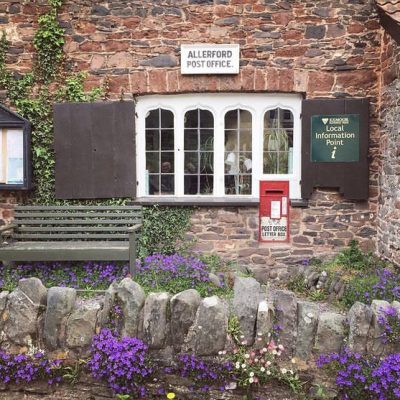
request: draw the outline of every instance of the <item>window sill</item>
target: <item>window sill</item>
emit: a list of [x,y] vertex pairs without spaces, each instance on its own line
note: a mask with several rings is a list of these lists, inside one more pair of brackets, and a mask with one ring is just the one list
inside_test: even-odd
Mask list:
[[142,197],[134,199],[134,200],[128,204],[139,205],[154,205],[156,204],[168,206],[214,206],[218,207],[235,206],[259,206],[259,199],[255,198],[234,198],[230,199],[225,197],[221,198],[216,197],[200,198],[186,197],[188,198],[176,197],[156,196],[154,197]]
[[[224,197],[220,198],[216,197],[214,198],[208,197],[208,198],[178,197],[156,196],[154,197],[140,197],[135,199],[128,203],[128,205],[155,205],[155,204],[167,206],[196,206],[219,207],[244,207],[259,206],[259,198],[230,198]],[[304,208],[308,207],[308,201],[300,199],[292,199],[290,201],[291,207],[299,207]]]

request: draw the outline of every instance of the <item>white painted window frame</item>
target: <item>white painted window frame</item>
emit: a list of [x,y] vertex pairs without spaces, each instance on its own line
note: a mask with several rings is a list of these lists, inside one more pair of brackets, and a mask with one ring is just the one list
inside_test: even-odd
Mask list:
[[[137,171],[137,197],[163,197],[167,196],[151,195],[146,194],[145,125],[145,119],[148,112],[154,109],[161,108],[171,111],[174,115],[174,122],[175,138],[174,142],[175,166],[175,194],[172,198],[195,199],[225,198],[230,199],[259,199],[259,181],[264,180],[276,181],[281,180],[288,180],[290,187],[290,199],[301,199],[300,181],[301,177],[301,123],[300,118],[302,96],[294,94],[254,93],[190,93],[174,95],[147,95],[138,98],[136,106],[136,149]],[[214,189],[212,195],[184,195],[184,116],[186,112],[197,108],[208,110],[214,115]],[[238,108],[248,110],[252,115],[252,195],[225,195],[224,178],[225,163],[224,156],[225,137],[224,130],[224,117],[227,112]],[[278,107],[289,110],[293,113],[293,170],[291,174],[263,174],[263,148],[264,116],[267,111]]]

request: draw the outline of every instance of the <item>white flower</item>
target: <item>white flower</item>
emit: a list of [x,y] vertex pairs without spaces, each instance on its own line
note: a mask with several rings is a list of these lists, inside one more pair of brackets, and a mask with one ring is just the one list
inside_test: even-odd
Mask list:
[[250,355],[246,353],[244,356],[246,359],[250,358]]
[[246,368],[246,364],[243,363],[241,366],[243,370],[244,369]]
[[268,360],[266,363],[267,366],[270,366],[271,364],[270,360],[269,362]]
[[262,336],[262,333],[260,332],[257,333],[258,336]]
[[256,363],[258,363],[259,359],[257,358],[255,358],[254,361]]
[[237,361],[235,365],[236,369],[239,369],[240,367],[240,363],[238,362]]
[[243,335],[241,335],[240,338],[242,339],[246,336]]
[[267,352],[267,348],[263,347],[265,348],[262,348],[262,352],[265,352],[263,353]]
[[250,372],[249,375],[250,377],[254,377],[254,372]]
[[249,382],[250,384],[254,382],[254,379],[253,378],[249,378]]
[[284,350],[284,346],[281,344],[279,344],[278,347],[280,350]]
[[262,366],[260,369],[261,372],[264,372],[265,370],[264,366],[263,368]]
[[292,375],[293,375],[293,370],[289,370],[288,372]]
[[272,352],[273,355],[277,355],[279,353],[274,349]]
[[266,375],[271,375],[271,371],[269,370],[267,370],[266,373]]
[[287,372],[288,371],[284,368],[282,368],[281,371],[282,374],[286,374]]
[[296,359],[294,358],[292,358],[291,361],[291,363],[295,364],[296,363]]

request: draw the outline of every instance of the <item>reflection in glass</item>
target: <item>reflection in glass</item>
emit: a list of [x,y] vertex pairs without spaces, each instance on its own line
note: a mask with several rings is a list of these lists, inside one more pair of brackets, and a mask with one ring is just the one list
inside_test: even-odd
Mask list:
[[161,109],[150,110],[147,115],[145,123],[146,135],[146,168],[148,179],[148,193],[151,195],[174,195],[174,117],[172,111]]
[[293,116],[292,111],[278,108],[265,112],[264,121],[263,150],[264,150],[263,163],[263,174],[291,174],[293,171]]
[[188,195],[213,194],[214,152],[214,128],[213,130],[214,121],[212,113],[206,110],[196,109],[188,111],[185,115],[184,124],[184,194]]
[[237,109],[225,113],[225,152],[224,156],[225,164],[225,194],[232,195],[248,195],[252,193],[252,159],[251,155],[252,145],[252,117],[250,112],[245,110]]

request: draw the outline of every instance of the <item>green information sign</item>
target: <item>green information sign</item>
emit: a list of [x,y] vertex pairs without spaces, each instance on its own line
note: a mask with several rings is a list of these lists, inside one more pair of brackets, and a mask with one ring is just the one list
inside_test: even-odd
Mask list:
[[353,114],[343,114],[341,115],[315,115],[311,117],[311,162],[355,162],[359,161],[359,115]]

